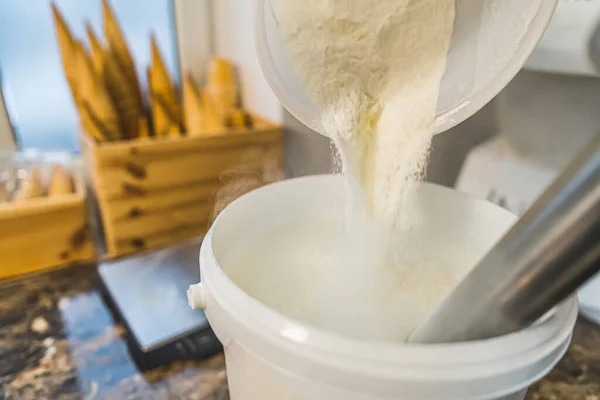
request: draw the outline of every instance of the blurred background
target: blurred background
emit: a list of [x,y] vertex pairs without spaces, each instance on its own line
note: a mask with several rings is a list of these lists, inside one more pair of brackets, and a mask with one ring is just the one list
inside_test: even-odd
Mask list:
[[[38,0],[26,3],[18,0],[5,0],[0,3],[0,68],[4,101],[12,122],[17,140],[21,147],[76,152],[80,149],[77,138],[78,123],[76,110],[63,71],[50,8],[48,1]],[[172,0],[147,0],[142,8],[135,2],[119,1],[114,3],[114,8],[120,19],[124,32],[130,43],[131,51],[139,70],[139,76],[145,79],[144,66],[150,62],[150,48],[148,44],[148,34],[153,32],[163,52],[167,67],[178,77],[177,53]],[[101,31],[102,23],[101,3],[97,2],[72,0],[57,0],[57,5],[77,36],[85,36],[85,28],[82,21],[89,20],[96,31]]]
[[[516,150],[523,152],[546,152],[546,158],[568,159],[582,141],[596,130],[598,119],[594,104],[600,91],[596,68],[590,59],[589,44],[599,12],[597,2],[562,0],[555,18],[542,42],[523,71],[505,91],[487,107],[460,126],[435,138],[428,179],[447,185],[455,184],[470,149],[495,135],[503,135]],[[211,34],[194,37],[183,32],[199,33],[205,28],[192,27],[206,17],[180,15],[180,51],[187,66],[179,66],[175,6],[172,0],[148,0],[142,8],[133,2],[115,1],[113,5],[127,39],[142,82],[146,76],[144,68],[150,61],[149,33],[153,33],[161,49],[167,67],[178,83],[182,68],[198,68],[198,58],[206,58],[206,50],[232,59],[240,69],[243,95],[250,109],[285,125],[286,131],[286,166],[292,176],[329,171],[331,149],[327,140],[309,131],[281,108],[262,76],[254,53],[250,4],[227,0],[210,5]],[[77,115],[62,68],[48,1],[38,0],[26,4],[17,0],[3,0],[0,5],[0,78],[4,105],[13,128],[14,137],[21,148],[56,149],[79,152]],[[97,31],[101,31],[101,5],[93,1],[59,0],[55,1],[76,36],[86,36],[82,21],[87,19]],[[0,119],[0,143],[8,143],[5,117]],[[199,12],[206,6],[201,4],[192,11]],[[560,167],[561,161],[555,159],[553,167]],[[189,7],[181,2],[180,8]]]

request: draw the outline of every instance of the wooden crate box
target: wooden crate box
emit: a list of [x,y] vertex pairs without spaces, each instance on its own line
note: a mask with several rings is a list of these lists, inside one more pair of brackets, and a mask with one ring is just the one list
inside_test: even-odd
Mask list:
[[248,152],[254,149],[276,150],[281,156],[282,150],[282,131],[281,127],[254,116],[254,128],[233,130],[199,136],[146,138],[124,141],[98,143],[83,135],[83,150],[93,189],[98,202],[104,229],[107,254],[109,258],[121,256],[145,249],[167,245],[184,239],[203,235],[207,230],[209,217],[213,210],[213,197],[220,184],[220,173],[236,166]]
[[58,266],[80,262],[86,262],[94,260],[95,256],[94,246],[91,239],[86,221],[85,190],[82,179],[75,179],[75,193],[30,199],[24,202],[16,203],[0,203],[0,278],[4,278],[30,272],[38,271]]

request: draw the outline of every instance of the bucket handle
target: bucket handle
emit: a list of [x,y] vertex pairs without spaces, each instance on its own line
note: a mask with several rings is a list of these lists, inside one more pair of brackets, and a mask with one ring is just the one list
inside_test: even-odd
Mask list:
[[193,309],[206,309],[206,293],[204,287],[202,283],[199,283],[194,285],[190,285],[187,291],[188,302],[189,306]]

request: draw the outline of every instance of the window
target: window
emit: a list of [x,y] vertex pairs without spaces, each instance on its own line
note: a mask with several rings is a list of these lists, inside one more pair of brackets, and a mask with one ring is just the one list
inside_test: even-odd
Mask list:
[[[0,0],[0,66],[4,95],[11,120],[15,127],[17,138],[23,148],[78,150],[78,119],[64,75],[56,38],[49,1]],[[144,87],[147,66],[150,60],[150,34],[154,33],[170,72],[178,80],[175,33],[173,23],[172,0],[144,0],[144,2],[124,0],[110,0],[111,4],[127,40],[138,69],[138,75]],[[100,0],[56,0],[56,4],[67,21],[74,35],[86,41],[84,20],[89,20],[98,35],[102,33],[102,14]]]

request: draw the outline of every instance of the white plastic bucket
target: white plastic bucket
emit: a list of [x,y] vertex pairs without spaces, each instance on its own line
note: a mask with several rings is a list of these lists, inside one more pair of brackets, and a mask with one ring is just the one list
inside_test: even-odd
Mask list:
[[[556,6],[558,0],[456,0],[456,14],[453,34],[445,74],[441,83],[435,132],[443,132],[465,120],[484,106],[508,84],[525,63],[544,33]],[[255,28],[259,61],[267,81],[285,108],[300,121],[315,131],[322,133],[319,110],[312,102],[301,84],[286,49],[282,33],[278,26],[277,16],[270,0],[256,0],[257,4]]]
[[[253,235],[261,235],[273,229],[309,219],[321,219],[341,215],[345,198],[343,177],[330,175],[295,179],[267,186],[252,192],[235,201],[222,212],[204,240],[200,254],[201,284],[192,286],[188,293],[191,306],[204,308],[213,330],[224,345],[231,400],[374,400],[393,399],[444,400],[523,399],[528,386],[546,374],[559,360],[567,349],[577,314],[577,303],[573,298],[565,301],[550,318],[520,332],[490,340],[446,345],[411,345],[353,340],[303,324],[270,309],[245,293],[227,276],[227,267],[218,264],[232,245]],[[516,220],[512,214],[494,205],[439,186],[424,183],[418,192],[418,199],[437,234],[461,238],[483,254]]]

